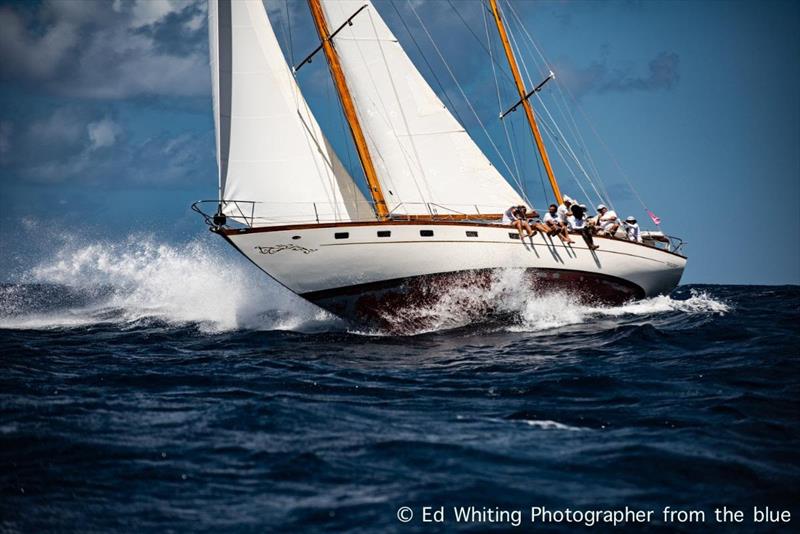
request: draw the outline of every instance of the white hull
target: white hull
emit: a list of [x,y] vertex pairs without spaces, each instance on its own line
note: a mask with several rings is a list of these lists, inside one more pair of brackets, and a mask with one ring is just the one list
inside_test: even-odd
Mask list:
[[[610,302],[617,302],[671,292],[678,284],[687,261],[683,256],[653,247],[617,239],[595,238],[600,250],[591,252],[578,234],[571,236],[576,244],[565,246],[556,238],[538,235],[524,245],[511,236],[517,231],[500,225],[447,222],[392,222],[388,223],[354,223],[334,225],[304,225],[293,227],[219,231],[241,252],[271,277],[294,292],[338,314],[368,320],[364,311],[354,310],[359,298],[367,298],[372,305],[380,292],[412,289],[414,280],[431,280],[460,273],[481,273],[500,268],[524,269],[551,285],[575,289],[577,293]],[[378,232],[390,232],[389,236],[379,237]]]

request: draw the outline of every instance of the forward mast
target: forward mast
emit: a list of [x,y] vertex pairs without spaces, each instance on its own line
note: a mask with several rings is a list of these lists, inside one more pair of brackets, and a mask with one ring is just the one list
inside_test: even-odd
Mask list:
[[520,100],[512,109],[513,110],[519,105],[523,106],[529,124],[555,197],[559,205],[563,203],[562,196],[551,165],[532,107],[529,101],[529,97],[539,90],[546,81],[552,78],[552,74],[547,80],[538,86],[531,92],[527,92],[518,67],[501,15],[497,0],[489,0],[490,5],[494,18],[517,90],[519,94]]

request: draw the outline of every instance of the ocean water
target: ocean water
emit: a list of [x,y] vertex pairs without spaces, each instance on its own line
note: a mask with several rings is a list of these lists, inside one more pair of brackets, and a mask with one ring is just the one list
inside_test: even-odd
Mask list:
[[[585,307],[566,294],[539,295],[518,289],[516,272],[501,272],[492,288],[469,298],[491,300],[507,312],[489,321],[478,320],[454,306],[464,294],[418,313],[433,326],[405,337],[357,330],[271,284],[246,262],[221,256],[204,240],[177,247],[133,236],[125,243],[70,244],[0,289],[0,531],[77,531],[412,532],[569,529],[581,523],[529,523],[531,506],[557,510],[653,509],[653,520],[635,527],[644,531],[703,531],[717,528],[712,511],[723,506],[744,511],[744,521],[724,527],[726,531],[797,532],[800,477],[800,334],[799,287],[681,286],[674,294],[616,307]],[[505,521],[456,521],[453,506],[489,511],[525,511],[520,527]],[[753,506],[791,512],[791,523],[753,524]],[[704,511],[703,523],[664,521],[665,508]],[[445,510],[444,523],[422,521],[425,506]],[[414,516],[408,523],[398,521],[398,509],[407,505]]]

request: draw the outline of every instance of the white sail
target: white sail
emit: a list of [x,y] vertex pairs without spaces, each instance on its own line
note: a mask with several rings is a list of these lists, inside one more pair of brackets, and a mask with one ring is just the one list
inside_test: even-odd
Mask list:
[[425,214],[430,212],[447,213],[448,209],[465,213],[498,213],[513,204],[522,204],[522,199],[489,161],[437,96],[410,60],[393,34],[369,0],[321,0],[331,33],[363,6],[368,6],[334,37],[334,44],[340,58],[377,171],[389,209],[396,213]]
[[231,217],[255,217],[255,225],[316,221],[344,221],[369,217],[373,212],[323,136],[287,65],[261,0],[209,0],[209,35],[214,113],[221,199],[228,201],[249,201],[241,203],[226,202],[224,212]]

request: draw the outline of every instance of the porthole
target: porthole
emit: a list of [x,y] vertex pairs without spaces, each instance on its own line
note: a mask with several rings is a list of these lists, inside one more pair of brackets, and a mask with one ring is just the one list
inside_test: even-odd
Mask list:
[[391,235],[391,231],[386,230],[382,230],[377,232],[377,237],[383,237],[381,238],[390,237]]
[[348,239],[349,237],[349,232],[338,232],[334,234],[335,239]]
[[432,237],[435,235],[434,234],[433,230],[420,230],[420,236],[423,237]]
[[476,231],[466,231],[466,237],[478,237],[478,232]]

